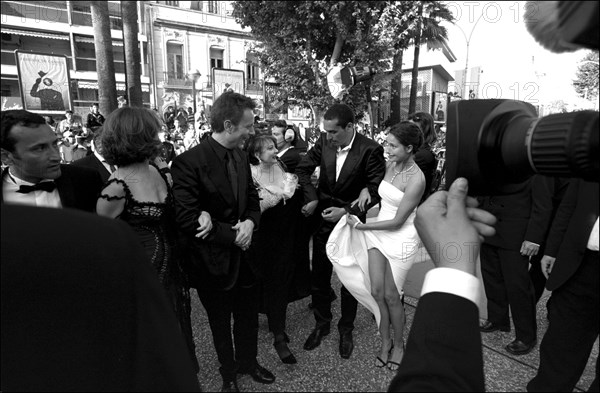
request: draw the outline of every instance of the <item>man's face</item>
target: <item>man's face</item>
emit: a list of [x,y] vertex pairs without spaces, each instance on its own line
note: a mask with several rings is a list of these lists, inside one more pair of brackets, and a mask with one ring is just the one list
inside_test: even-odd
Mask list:
[[70,113],[66,113],[65,115],[67,120],[70,121],[71,121],[73,115]]
[[254,121],[254,116],[252,110],[246,107],[238,125],[233,126],[233,131],[232,129],[231,135],[237,145],[243,144],[249,138],[251,134],[254,134],[254,127],[253,129]]
[[174,126],[177,130],[178,128],[179,130],[180,124],[179,120],[174,120]]
[[98,106],[95,106],[95,105],[91,107],[91,111],[93,114],[97,114],[98,112]]
[[338,125],[338,120],[334,119],[332,120],[324,120],[323,125],[325,130],[327,134],[327,139],[332,146],[337,148],[338,147],[342,148],[348,145],[352,139],[353,135],[353,124],[349,122],[345,128]]
[[42,125],[27,127],[19,125],[13,127],[10,133],[16,141],[13,153],[2,150],[3,157],[6,157],[6,163],[11,167],[11,172],[16,176],[26,181],[33,183],[37,183],[44,179],[56,179],[61,175],[60,164],[61,159],[58,146],[58,138],[47,124]]
[[277,144],[276,146],[279,151],[285,143],[285,137],[284,139],[285,132],[285,128],[283,127],[273,127],[272,132],[272,136],[276,138]]

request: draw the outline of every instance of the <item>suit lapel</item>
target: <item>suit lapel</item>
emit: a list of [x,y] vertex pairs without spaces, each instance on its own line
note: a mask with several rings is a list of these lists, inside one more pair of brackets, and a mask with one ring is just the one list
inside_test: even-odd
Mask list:
[[71,177],[65,174],[65,169],[66,165],[61,165],[61,175],[55,181],[60,198],[62,206],[65,207],[76,207],[77,205],[76,196],[75,198],[74,191],[75,187],[74,186]]
[[356,137],[353,145],[348,154],[341,169],[340,174],[335,186],[337,189],[343,186],[353,172],[359,159],[359,150],[358,141]]
[[336,153],[336,149],[332,147],[328,144],[325,144],[323,152],[327,176],[331,191],[335,188],[336,181],[336,159],[337,155]]
[[238,188],[237,192],[238,200],[238,212],[240,213],[245,210],[245,206],[246,200],[245,196],[247,192],[247,169],[245,168],[245,164],[239,149],[234,149],[233,153],[236,163],[236,168],[238,176]]
[[[216,154],[212,147],[204,150],[208,153],[205,160],[207,167],[206,177],[205,181],[209,181],[213,183],[216,188],[229,206],[235,206],[235,200],[231,186],[228,180],[227,169],[223,159]],[[209,173],[214,175],[209,177]]]

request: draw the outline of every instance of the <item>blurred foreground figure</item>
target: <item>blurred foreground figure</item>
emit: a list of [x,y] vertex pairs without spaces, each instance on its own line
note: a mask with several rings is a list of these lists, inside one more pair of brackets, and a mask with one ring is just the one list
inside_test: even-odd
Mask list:
[[187,349],[171,306],[135,235],[124,223],[73,210],[1,205],[1,391],[200,391]]

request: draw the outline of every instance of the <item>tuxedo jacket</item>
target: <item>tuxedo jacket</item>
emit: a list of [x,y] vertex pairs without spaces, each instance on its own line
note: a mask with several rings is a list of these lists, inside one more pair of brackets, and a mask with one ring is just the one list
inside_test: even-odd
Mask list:
[[[535,176],[523,182],[512,186],[511,194],[479,197],[480,208],[492,213],[497,219],[495,236],[485,237],[485,243],[502,249],[519,250],[525,240],[538,244],[543,243],[547,227],[548,218],[552,212],[548,210],[537,210],[533,209],[534,204],[541,200],[540,195],[545,195],[546,190],[540,187],[540,182],[534,181]],[[532,214],[533,210],[537,214]]]
[[294,147],[290,147],[280,158],[280,159],[285,165],[287,169],[287,172],[291,173],[295,173],[296,168],[301,160],[300,150]]
[[196,375],[171,304],[136,235],[126,223],[75,210],[1,204],[1,358],[1,391],[200,391]]
[[451,294],[440,292],[431,292],[420,298],[408,339],[404,358],[397,374],[390,384],[389,391],[468,391],[485,392],[481,336],[479,329],[479,315],[477,305],[467,299]]
[[83,158],[74,161],[71,165],[83,167],[90,168],[96,171],[100,174],[101,179],[104,185],[107,182],[111,174],[110,172],[96,156],[94,153]]
[[[89,168],[77,166],[61,164],[61,176],[55,180],[56,185],[63,208],[72,208],[95,213],[97,200],[103,187],[103,183],[99,173]],[[9,174],[6,168],[2,175],[2,179]],[[0,192],[0,201],[3,202],[3,192]]]
[[[246,153],[239,148],[233,149],[238,177],[238,199],[236,200],[227,175],[227,165],[214,147],[217,142],[211,139],[177,156],[173,162],[171,170],[174,182],[173,189],[175,204],[176,220],[186,247],[188,249],[186,262],[191,286],[201,289],[211,289],[226,290],[232,288],[237,282],[242,263],[247,263],[254,274],[259,274],[257,267],[247,259],[241,249],[234,244],[236,233],[232,228],[237,222],[249,219],[253,221],[257,230],[260,219],[260,209],[258,193],[253,182]],[[199,216],[202,211],[208,212],[212,218],[213,228],[206,239],[196,238]]]
[[[336,164],[337,148],[330,145],[324,132],[317,142],[304,157],[296,169],[297,174],[304,193],[304,204],[315,200],[319,201],[316,214],[329,207],[341,207],[363,219],[366,215],[366,211],[361,213],[357,206],[353,210],[350,205],[357,198],[363,188],[367,187],[371,197],[371,203],[368,208],[378,203],[380,199],[378,192],[378,188],[385,174],[385,160],[383,154],[383,147],[377,143],[359,133],[355,133],[355,139],[341,170],[338,180],[336,180]],[[311,181],[311,176],[316,167],[320,167],[320,172],[318,184],[318,188],[314,187]]]
[[558,209],[546,242],[545,254],[557,258],[545,287],[552,292],[563,284],[577,271],[583,258],[592,229],[599,214],[599,183],[586,182],[580,179],[572,179],[570,184]]

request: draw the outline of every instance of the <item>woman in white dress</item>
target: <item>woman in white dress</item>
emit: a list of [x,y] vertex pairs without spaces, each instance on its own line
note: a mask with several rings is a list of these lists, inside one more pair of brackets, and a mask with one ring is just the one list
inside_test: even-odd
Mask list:
[[[357,291],[357,299],[371,310],[376,317],[382,339],[382,346],[376,361],[376,366],[397,370],[402,359],[404,351],[403,333],[405,322],[404,308],[401,303],[401,296],[406,276],[414,261],[420,241],[413,223],[416,209],[425,189],[425,177],[414,161],[414,155],[423,141],[422,132],[416,124],[408,122],[402,122],[392,127],[386,138],[385,151],[388,156],[388,163],[385,176],[379,187],[379,194],[381,198],[381,207],[376,220],[363,224],[354,216],[349,215],[337,225],[352,227],[353,235],[364,234],[364,243],[353,241],[354,244],[363,244],[367,251],[368,266],[364,266],[364,256],[356,257],[358,253],[353,253],[361,269],[363,277],[358,286],[366,285]],[[391,337],[390,322],[394,330],[393,342]],[[332,260],[335,268],[336,263]]]

